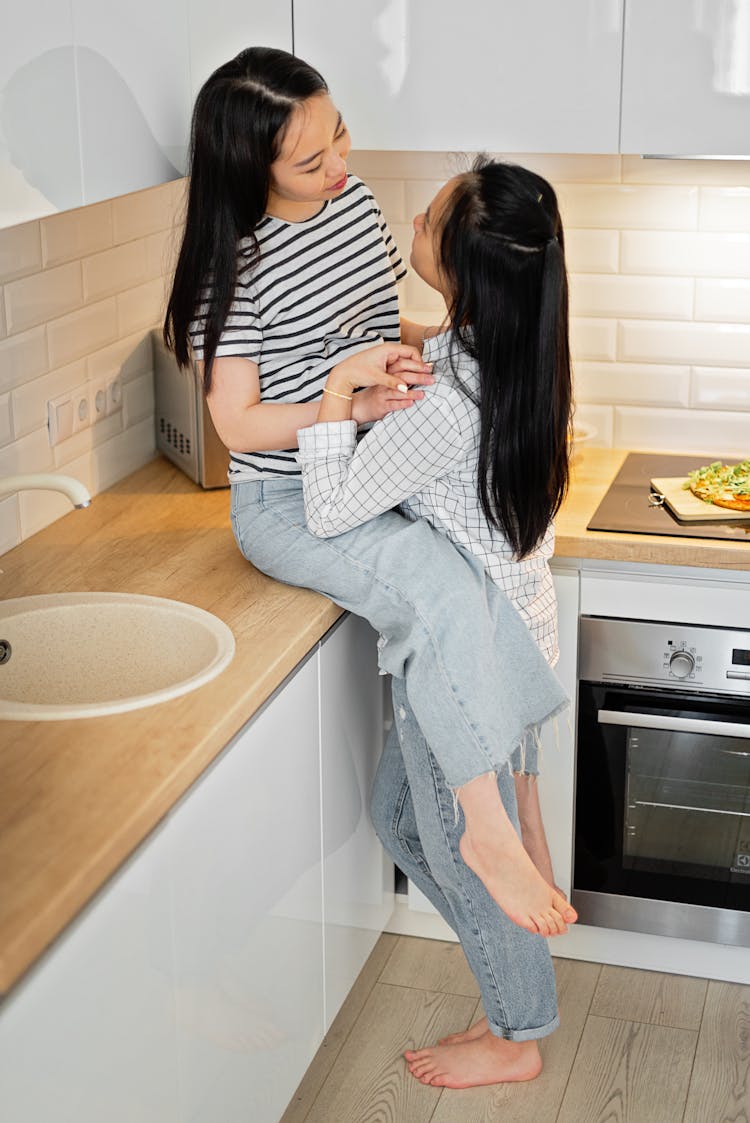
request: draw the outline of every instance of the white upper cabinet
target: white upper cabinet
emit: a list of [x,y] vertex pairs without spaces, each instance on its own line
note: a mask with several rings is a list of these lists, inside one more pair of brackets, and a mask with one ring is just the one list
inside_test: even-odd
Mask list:
[[626,0],[623,76],[621,151],[631,153],[675,155],[750,155],[750,0]]
[[514,152],[617,152],[618,140],[623,0],[505,0],[501,3],[478,0],[294,0],[295,52],[322,72],[350,128],[356,149],[435,150],[482,150]]

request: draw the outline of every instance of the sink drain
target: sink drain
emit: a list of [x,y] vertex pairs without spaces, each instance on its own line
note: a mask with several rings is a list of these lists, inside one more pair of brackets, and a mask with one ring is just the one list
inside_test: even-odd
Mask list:
[[6,640],[0,640],[0,665],[4,664],[10,659],[12,652],[12,648],[10,642]]

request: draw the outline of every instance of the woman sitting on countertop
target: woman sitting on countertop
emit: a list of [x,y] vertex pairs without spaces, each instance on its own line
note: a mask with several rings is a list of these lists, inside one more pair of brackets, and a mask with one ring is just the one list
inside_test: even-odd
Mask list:
[[[564,465],[556,418],[567,415],[570,390],[567,296],[562,227],[554,191],[546,181],[524,168],[479,158],[471,170],[446,183],[422,216],[415,218],[411,262],[417,273],[445,297],[451,328],[425,341],[423,357],[433,364],[435,383],[410,410],[390,413],[357,443],[356,425],[351,419],[351,396],[359,384],[353,372],[335,368],[328,377],[316,424],[298,432],[307,522],[314,535],[340,536],[399,504],[410,518],[423,518],[477,558],[513,602],[548,661],[556,659],[556,608],[549,563],[554,537],[551,519]],[[529,982],[524,945],[494,913],[485,886],[463,873],[461,831],[450,815],[451,794],[412,714],[400,683],[394,683],[394,727],[376,778],[371,810],[378,834],[396,862],[436,906],[458,934],[480,987],[487,1016],[468,1032],[406,1055],[412,1073],[424,1082],[459,1087],[504,1079],[511,1058],[519,1080],[532,1077],[542,1067],[534,1032],[507,1042],[498,1013],[497,979],[502,979],[502,1005],[511,1012]],[[539,868],[553,881],[534,783],[518,804],[539,830],[524,839]]]

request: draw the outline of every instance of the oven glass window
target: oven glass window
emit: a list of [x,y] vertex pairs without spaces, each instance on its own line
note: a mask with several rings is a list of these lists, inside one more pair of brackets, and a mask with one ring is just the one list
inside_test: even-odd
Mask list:
[[623,869],[641,873],[668,874],[750,885],[750,742],[737,738],[628,727],[626,745],[626,782],[622,850]]

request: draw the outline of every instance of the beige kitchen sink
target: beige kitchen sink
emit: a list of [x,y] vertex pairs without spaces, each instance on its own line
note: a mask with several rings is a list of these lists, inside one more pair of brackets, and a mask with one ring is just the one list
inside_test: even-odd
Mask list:
[[127,711],[167,701],[204,685],[226,668],[235,653],[234,638],[229,628],[212,614],[187,603],[139,594],[83,592],[31,596],[0,601],[0,719],[37,721],[93,717]]

